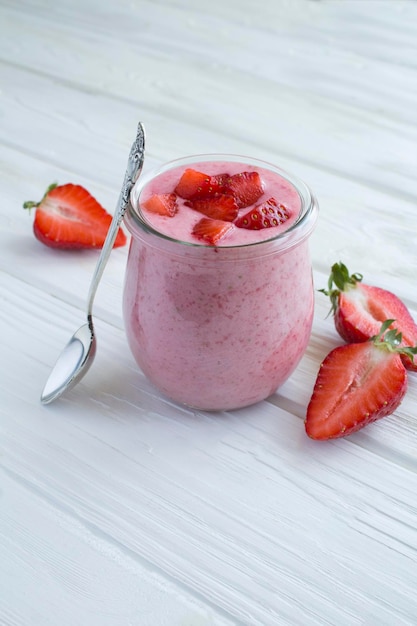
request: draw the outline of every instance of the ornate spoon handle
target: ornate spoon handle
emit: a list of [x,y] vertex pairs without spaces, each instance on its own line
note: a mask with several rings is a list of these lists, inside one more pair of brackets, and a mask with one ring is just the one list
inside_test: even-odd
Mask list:
[[87,318],[92,330],[91,315],[92,317],[92,306],[99,282],[101,278],[106,264],[113,247],[117,233],[123,219],[129,200],[130,193],[141,172],[143,166],[145,145],[145,133],[143,125],[139,121],[136,137],[132,145],[128,159],[127,169],[116,209],[103,246],[92,278],[87,301]]

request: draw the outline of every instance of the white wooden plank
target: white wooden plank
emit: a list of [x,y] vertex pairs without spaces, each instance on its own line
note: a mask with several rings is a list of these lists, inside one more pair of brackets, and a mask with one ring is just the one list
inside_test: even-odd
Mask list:
[[2,474],[2,512],[0,516],[2,532],[7,538],[2,544],[2,593],[0,599],[0,616],[3,624],[39,624],[48,625],[99,624],[113,626],[132,624],[170,626],[229,626],[234,623],[190,594],[184,586],[180,586],[164,577],[135,553],[107,537],[95,526],[86,524],[74,511],[59,507],[21,477],[6,472]]
[[[323,45],[328,37],[324,32],[317,65],[327,70],[323,80],[318,80],[314,72],[299,76],[300,67],[311,59],[311,41],[306,40],[304,31],[291,31],[292,47],[279,46],[276,50],[285,69],[278,71],[269,66],[267,76],[263,76],[258,67],[247,66],[246,53],[254,59],[259,52],[259,41],[239,31],[239,25],[231,21],[228,26],[235,56],[227,57],[227,63],[212,66],[213,47],[205,48],[203,57],[191,57],[186,65],[181,63],[187,50],[178,49],[179,42],[188,41],[189,28],[184,11],[177,11],[173,23],[178,29],[175,48],[161,44],[160,34],[156,42],[146,30],[149,39],[135,38],[133,60],[126,43],[109,48],[104,36],[92,39],[81,32],[74,42],[74,31],[58,21],[52,30],[36,13],[33,20],[21,13],[10,11],[5,15],[8,32],[22,31],[22,42],[15,51],[20,64],[30,68],[35,57],[43,72],[55,77],[54,84],[62,81],[55,68],[65,63],[66,71],[65,80],[89,90],[90,98],[99,98],[103,92],[118,98],[114,104],[116,109],[120,99],[148,113],[150,106],[162,116],[181,123],[191,123],[196,129],[201,128],[201,104],[210,100],[210,108],[205,110],[204,126],[217,132],[218,138],[231,136],[236,143],[243,136],[246,146],[270,144],[273,138],[283,153],[302,162],[315,163],[336,172],[345,171],[348,166],[352,177],[402,196],[415,197],[412,174],[417,158],[409,136],[415,137],[413,126],[403,128],[404,109],[410,112],[410,98],[416,99],[409,67],[405,66],[399,74],[397,66],[389,66],[367,59],[366,73],[362,78],[349,52],[341,50],[334,60]],[[297,80],[315,80],[315,84],[333,84],[343,76],[344,84],[351,78],[350,93],[365,93],[378,88],[372,107],[368,112],[362,105],[355,108],[342,97],[335,104],[328,94],[306,88],[301,98],[299,86],[286,82],[286,71]],[[394,98],[388,99],[393,111],[380,110],[380,84],[391,84],[399,99],[404,92],[405,102],[396,103]],[[153,17],[152,9],[146,4],[146,10],[136,12],[137,31],[141,33],[141,25]],[[126,117],[116,116],[111,126],[126,134]],[[154,137],[164,140],[165,149],[171,144],[166,132],[163,138],[150,119],[150,128]],[[158,55],[147,57],[145,66],[142,46],[147,44],[158,50]],[[187,133],[182,138],[183,152],[193,152],[187,138]],[[38,108],[48,101],[49,90],[32,106]],[[292,66],[294,44],[299,51],[297,70]],[[239,116],[232,115],[236,105],[236,93],[245,95],[239,101]],[[74,112],[71,99],[63,99],[62,108]],[[95,126],[102,121],[102,110],[96,110]],[[30,48],[25,45],[27,29],[31,31]],[[69,49],[75,55],[73,65],[67,62]],[[405,92],[399,88],[398,80],[410,86]],[[265,55],[266,49],[261,47],[265,61],[274,58],[273,54]],[[200,27],[207,30],[205,15],[201,18]],[[124,32],[115,30],[115,36],[124,40]],[[13,43],[5,38],[3,45],[6,49]],[[386,128],[387,117],[393,117],[392,123]],[[99,81],[104,74],[107,78],[104,86]],[[54,59],[48,52],[53,43]],[[271,40],[272,51],[277,45],[276,40]],[[399,176],[397,172],[398,161],[402,166]],[[148,74],[156,78],[152,81],[145,78]],[[234,80],[229,80],[232,67]],[[281,36],[279,24],[274,25]],[[314,34],[320,36],[320,28]]]

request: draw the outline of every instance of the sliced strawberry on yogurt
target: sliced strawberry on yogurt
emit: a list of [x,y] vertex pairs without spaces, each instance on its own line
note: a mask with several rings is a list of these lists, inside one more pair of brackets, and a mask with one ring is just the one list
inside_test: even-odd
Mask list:
[[238,216],[238,206],[233,196],[222,194],[214,194],[214,195],[204,198],[187,201],[186,205],[210,218],[232,222]]
[[239,208],[245,208],[257,202],[263,193],[264,190],[262,180],[258,172],[254,171],[246,171],[233,175],[224,181],[226,188],[226,193],[230,193],[237,201]]
[[214,245],[230,231],[235,227],[231,222],[205,217],[203,217],[200,221],[196,223],[193,229],[192,234],[199,239],[200,239],[209,244]]
[[231,178],[230,174],[226,173],[219,173],[221,174],[216,174],[212,177],[219,183],[221,189],[225,192],[226,190],[228,180]]
[[215,176],[211,176],[188,167],[183,173],[174,190],[177,195],[188,200],[210,196],[223,191],[222,179]]
[[178,209],[177,201],[177,197],[175,193],[166,193],[164,194],[155,194],[142,203],[143,208],[144,208],[150,212],[164,216],[173,217],[177,213]]
[[288,220],[290,216],[288,209],[284,205],[277,202],[272,196],[266,201],[256,206],[235,221],[235,225],[240,228],[244,228],[254,230],[258,230],[278,226]]

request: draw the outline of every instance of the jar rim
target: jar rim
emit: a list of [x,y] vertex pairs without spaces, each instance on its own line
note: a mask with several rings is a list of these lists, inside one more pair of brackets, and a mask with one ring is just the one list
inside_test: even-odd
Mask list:
[[[237,154],[219,153],[204,153],[191,155],[174,159],[164,163],[141,176],[135,184],[130,194],[125,219],[126,226],[134,237],[135,226],[148,235],[152,235],[160,240],[194,249],[240,250],[249,248],[258,249],[266,244],[281,244],[280,249],[286,249],[298,244],[311,234],[316,222],[318,213],[318,203],[310,188],[298,177],[275,165],[270,162],[260,159]],[[300,215],[288,229],[269,238],[248,243],[229,245],[209,246],[202,242],[192,242],[174,238],[154,228],[145,218],[141,212],[139,201],[141,192],[152,179],[166,171],[184,165],[195,163],[222,161],[240,162],[244,164],[262,167],[276,173],[289,182],[297,192],[301,201]]]

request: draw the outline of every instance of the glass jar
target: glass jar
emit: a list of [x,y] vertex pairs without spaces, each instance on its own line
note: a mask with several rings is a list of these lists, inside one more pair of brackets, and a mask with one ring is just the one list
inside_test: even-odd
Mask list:
[[[291,375],[305,352],[311,333],[314,302],[312,271],[307,240],[315,227],[318,211],[317,202],[304,183],[273,165],[246,157],[227,155],[202,155],[177,160],[167,164],[135,183],[125,221],[131,237],[124,288],[123,307],[126,333],[130,348],[139,366],[152,383],[165,395],[182,404],[204,410],[229,410],[253,404],[268,397]],[[237,162],[270,170],[289,182],[300,196],[299,217],[287,231],[277,235],[265,240],[243,245],[210,245],[180,241],[157,231],[146,219],[141,210],[141,193],[151,179],[169,170],[198,162]]]

